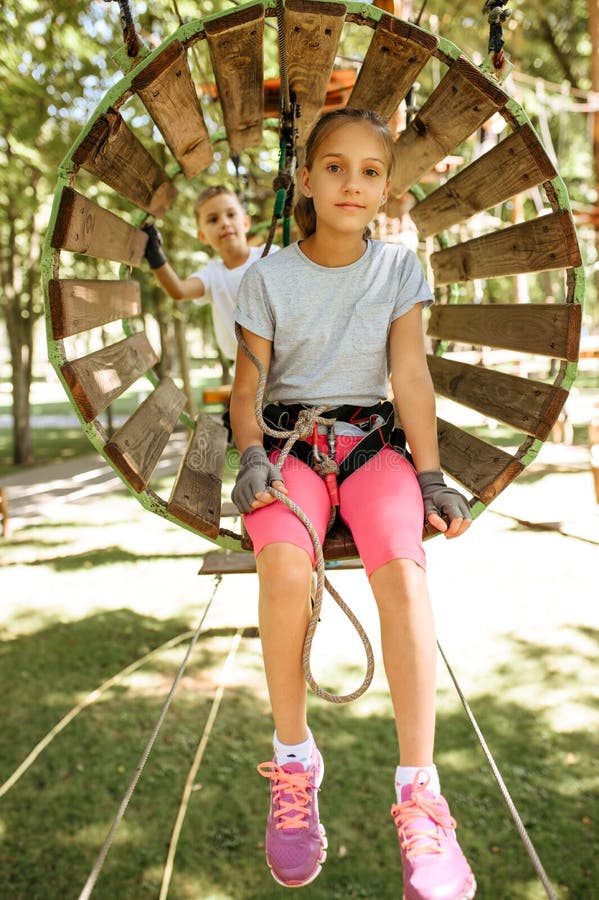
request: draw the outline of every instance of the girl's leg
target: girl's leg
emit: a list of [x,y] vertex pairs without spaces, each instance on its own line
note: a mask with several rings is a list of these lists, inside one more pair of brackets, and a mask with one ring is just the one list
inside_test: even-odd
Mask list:
[[[305,526],[284,504],[277,502],[247,515],[244,521],[254,547],[260,584],[259,621],[265,669],[277,736],[283,744],[299,744],[307,738],[306,707],[306,689],[301,659],[304,640],[309,620],[309,596],[314,558],[313,546]],[[299,505],[311,521],[322,542],[326,529],[330,508],[327,491],[323,481],[315,472],[297,458],[288,457],[281,471],[290,497]]]
[[433,615],[428,595],[424,570],[411,559],[395,559],[380,567],[371,574],[370,582],[379,610],[384,665],[390,689],[400,749],[400,766],[432,766],[435,725],[436,675],[436,647]]
[[265,671],[274,721],[278,739],[285,744],[299,744],[308,738],[306,711],[306,685],[302,665],[302,651],[309,619],[309,596],[312,571],[312,561],[304,550],[289,543],[274,543],[266,546],[257,556],[257,567],[260,583],[259,608],[259,624]]

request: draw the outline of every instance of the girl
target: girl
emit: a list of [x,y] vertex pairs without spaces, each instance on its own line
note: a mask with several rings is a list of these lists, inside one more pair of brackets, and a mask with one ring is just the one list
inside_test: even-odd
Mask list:
[[[471,522],[466,498],[444,485],[437,445],[434,394],[426,362],[421,309],[433,301],[417,258],[408,248],[368,240],[367,226],[388,196],[393,156],[392,138],[384,122],[372,113],[347,108],[323,115],[308,139],[296,219],[304,238],[273,256],[260,260],[246,273],[239,291],[236,317],[248,346],[268,371],[267,398],[289,423],[297,414],[298,405],[339,407],[323,414],[336,419],[334,435],[317,435],[319,454],[333,453],[339,463],[373,425],[378,427],[390,369],[396,406],[415,465],[387,444],[341,483],[339,514],[351,530],[376,599],[380,619],[384,662],[393,706],[400,751],[395,780],[397,800],[391,811],[400,840],[405,900],[464,900],[475,895],[475,880],[455,837],[455,822],[441,793],[433,760],[436,650],[432,613],[426,586],[422,531],[424,519],[451,539],[463,533]],[[270,781],[271,801],[266,830],[266,858],[276,881],[288,887],[304,886],[316,878],[326,857],[327,836],[319,820],[317,793],[323,778],[323,761],[307,723],[307,703],[301,656],[309,617],[308,598],[314,560],[313,545],[302,523],[267,491],[268,484],[287,494],[305,511],[323,540],[330,513],[329,495],[323,479],[300,458],[288,456],[281,471],[275,466],[279,451],[266,448],[253,410],[258,378],[254,363],[239,349],[231,407],[232,427],[242,461],[232,497],[243,514],[256,556],[260,587],[259,622],[265,668],[275,726],[274,760],[257,768]]]

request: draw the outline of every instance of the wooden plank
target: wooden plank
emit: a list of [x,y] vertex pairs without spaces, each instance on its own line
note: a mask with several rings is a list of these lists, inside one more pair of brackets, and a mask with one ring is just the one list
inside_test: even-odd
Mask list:
[[438,38],[409,23],[384,14],[378,24],[348,103],[352,107],[372,110],[386,120],[390,118],[406,95],[417,76],[438,45]]
[[97,119],[74,153],[73,160],[77,166],[81,166],[142,209],[157,217],[162,217],[176,196],[177,191],[164,170],[154,159],[127,126],[118,112],[111,110]]
[[443,78],[395,144],[395,165],[391,190],[392,195],[401,195],[424,174],[457,147],[508,101],[508,95],[495,83],[489,79],[475,66],[463,57],[459,57],[450,67]]
[[438,418],[437,428],[442,469],[454,478],[460,484],[487,505],[512,481],[523,471],[525,466],[509,454],[471,435],[448,422]]
[[206,414],[200,414],[197,419],[195,428],[177,476],[167,507],[169,513],[191,527],[212,538],[218,536],[220,525],[221,489],[227,441],[227,430]]
[[158,362],[158,356],[150,344],[144,331],[140,332],[121,341],[101,349],[81,358],[66,363],[60,368],[73,397],[86,422],[90,422],[142,375]]
[[474,365],[470,365],[434,356],[428,356],[428,363],[436,391],[440,394],[516,429],[544,441],[547,437],[569,393],[562,388]]
[[284,28],[287,57],[287,69],[291,94],[300,105],[301,116],[297,123],[299,131],[297,142],[300,146],[304,144],[310,131],[325,103],[328,86],[344,22],[346,9],[343,4],[318,0],[287,0],[284,12]]
[[98,258],[105,258],[137,267],[142,261],[147,240],[147,235],[69,187],[65,187],[62,194],[55,227],[51,242],[53,248],[71,251]]
[[[251,574],[256,572],[255,556],[250,552],[211,551],[205,555],[199,574],[203,575],[226,574]],[[359,559],[346,559],[333,566],[326,566],[335,570],[361,569],[363,564]]]
[[520,193],[554,177],[557,172],[533,130],[529,125],[524,125],[456,175],[422,201],[414,206],[410,213],[422,237],[438,232],[468,218],[474,214],[490,208]]
[[139,315],[141,311],[140,283],[134,280],[83,280],[51,279],[49,283],[49,303],[53,339],[59,340],[123,318]]
[[264,101],[263,43],[265,14],[262,6],[257,6],[233,11],[225,16],[205,21],[204,28],[231,152],[237,154],[249,147],[257,146],[262,142]]
[[178,41],[173,41],[147,66],[133,79],[132,88],[139,96],[187,178],[194,177],[203,171],[213,160],[212,146],[192,79],[184,46]]
[[441,340],[497,348],[573,361],[577,361],[581,326],[582,312],[580,304],[438,304],[431,308],[427,331],[428,335]]
[[117,432],[113,435],[104,448],[105,454],[137,492],[145,490],[173,430],[186,403],[186,396],[169,377],[165,377]]
[[430,261],[437,285],[469,280],[579,266],[582,260],[571,214],[566,209],[556,212],[467,241],[431,254]]

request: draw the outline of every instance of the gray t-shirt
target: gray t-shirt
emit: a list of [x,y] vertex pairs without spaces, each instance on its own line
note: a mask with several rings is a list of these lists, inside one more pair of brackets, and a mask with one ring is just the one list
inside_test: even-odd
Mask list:
[[247,330],[273,342],[273,353],[267,382],[266,399],[271,402],[338,405],[342,404],[369,405],[386,398],[389,373],[389,331],[392,322],[420,303],[428,305],[432,302],[432,293],[416,255],[403,245],[369,241],[366,251],[358,261],[343,267],[324,267],[309,260],[296,242],[272,256],[260,260],[248,269],[239,288],[235,318]]

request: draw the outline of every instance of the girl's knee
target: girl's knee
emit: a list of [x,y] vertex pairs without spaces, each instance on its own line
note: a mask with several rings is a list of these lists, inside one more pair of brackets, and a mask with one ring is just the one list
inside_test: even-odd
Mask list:
[[257,569],[260,581],[260,589],[263,596],[272,595],[279,598],[298,598],[305,600],[309,591],[312,574],[312,562],[306,551],[299,547],[291,544],[279,543],[266,545],[257,557]]

